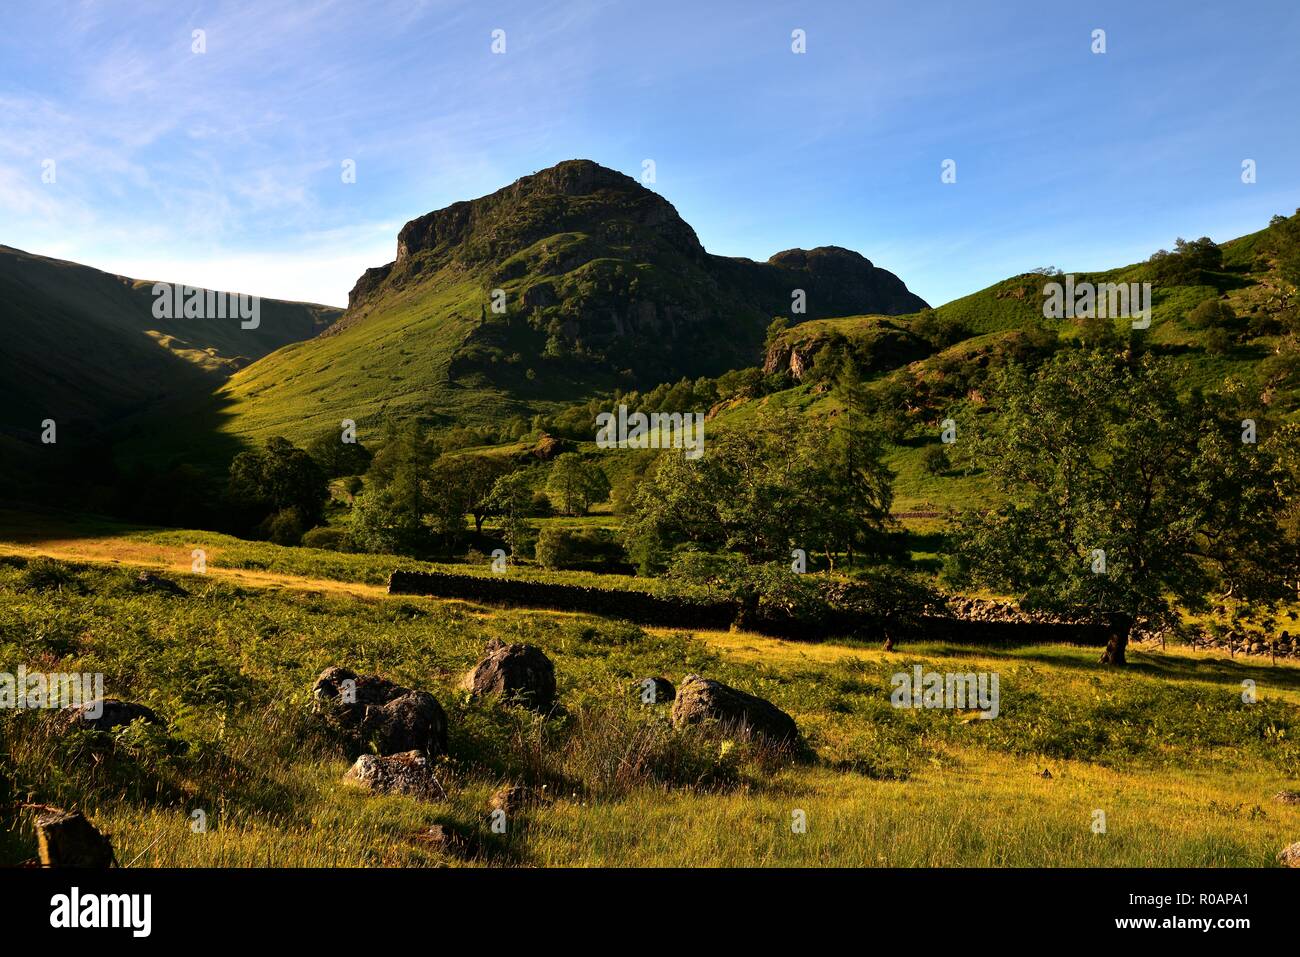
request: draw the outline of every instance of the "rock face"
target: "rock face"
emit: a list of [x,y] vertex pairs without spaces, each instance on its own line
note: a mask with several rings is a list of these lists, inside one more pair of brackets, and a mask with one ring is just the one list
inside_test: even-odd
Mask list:
[[644,704],[663,704],[673,701],[676,696],[676,690],[672,683],[666,678],[658,676],[640,678],[633,686],[635,694]]
[[322,673],[312,689],[317,709],[344,736],[351,759],[371,751],[383,757],[413,751],[427,755],[445,754],[447,743],[447,718],[437,700],[427,692],[409,689],[377,676],[360,676],[346,668],[332,667]]
[[[934,350],[927,342],[900,325],[882,319],[878,324],[853,332],[854,353],[864,373],[896,368],[926,357]],[[763,360],[763,370],[768,373],[788,371],[800,382],[825,348],[843,344],[832,332],[816,327],[796,326],[778,337],[768,345]]]
[[397,755],[379,756],[368,754],[361,755],[345,776],[346,781],[366,788],[374,793],[401,793],[427,800],[442,799],[446,796],[427,757],[419,751],[409,751]]
[[153,710],[144,705],[112,698],[105,698],[79,706],[75,706],[64,709],[63,713],[68,728],[81,728],[98,731],[109,731],[126,726],[138,719],[142,719],[148,723],[161,725],[162,721]]
[[790,716],[766,700],[732,688],[720,682],[695,675],[687,675],[677,690],[672,712],[672,720],[677,727],[713,719],[726,723],[746,726],[752,733],[778,743],[792,742],[798,739],[798,728]]
[[80,813],[51,809],[38,815],[34,822],[37,835],[39,860],[43,867],[71,868],[106,868],[115,863],[111,842]]
[[485,656],[466,677],[464,684],[475,696],[498,694],[537,710],[548,710],[554,702],[556,687],[553,664],[539,648],[523,644],[507,644],[499,639],[494,639],[487,645]]

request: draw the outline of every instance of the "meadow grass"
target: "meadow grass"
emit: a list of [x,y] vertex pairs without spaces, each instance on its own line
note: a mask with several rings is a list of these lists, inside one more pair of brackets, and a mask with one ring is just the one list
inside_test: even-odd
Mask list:
[[[743,633],[687,633],[573,615],[494,609],[427,599],[252,588],[210,575],[174,575],[187,594],[169,595],[136,580],[134,569],[11,555],[0,561],[0,669],[103,672],[107,694],[148,703],[168,722],[164,730],[135,725],[112,736],[58,733],[46,712],[0,713],[0,782],[14,801],[80,807],[114,839],[120,861],[138,866],[659,865],[988,865],[1265,866],[1300,832],[1300,809],[1271,800],[1300,776],[1300,669],[1181,650],[1136,649],[1127,671],[1100,670],[1094,649],[1068,647],[972,648],[936,641],[887,652],[854,642],[800,644]],[[451,753],[436,764],[446,801],[370,796],[341,781],[349,762],[311,711],[310,685],[321,669],[337,663],[433,692],[449,714]],[[710,727],[673,729],[665,706],[644,707],[632,692],[637,678],[658,673],[676,682],[697,672],[770,699],[796,718],[807,744],[803,753],[785,753]],[[469,700],[458,684],[491,637],[536,644],[555,661],[560,708],[545,718],[499,700]],[[890,705],[891,675],[917,664],[933,671],[996,671],[1001,681],[1001,715],[987,722],[960,711],[896,709]],[[542,798],[510,816],[505,835],[490,831],[488,797],[504,784],[526,786]],[[448,856],[420,838],[436,822],[478,834],[481,849],[469,862]],[[30,814],[21,812],[0,829],[0,861],[15,863],[35,856]],[[195,809],[208,815],[205,834],[190,829]],[[1258,702],[1241,700],[1246,678],[1256,682]],[[795,810],[806,813],[806,834],[790,828]],[[1092,832],[1097,810],[1106,813],[1106,833]]]

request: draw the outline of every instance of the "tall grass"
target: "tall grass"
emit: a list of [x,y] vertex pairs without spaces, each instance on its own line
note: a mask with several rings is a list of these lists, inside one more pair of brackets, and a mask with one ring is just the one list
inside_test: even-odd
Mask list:
[[[478,836],[478,864],[1263,864],[1300,829],[1300,810],[1270,802],[1272,794],[1299,775],[1300,669],[1137,652],[1129,672],[1099,671],[1087,649],[978,650],[933,644],[898,655],[849,646],[798,646],[756,636],[700,637],[581,617],[479,609],[424,599],[379,599],[245,588],[204,576],[177,576],[183,595],[148,588],[126,570],[9,557],[0,562],[0,670],[102,671],[109,695],[147,703],[165,720],[162,728],[137,724],[110,734],[61,732],[49,712],[0,712],[0,795],[9,816],[0,831],[0,862],[16,863],[35,856],[28,803],[81,808],[114,839],[121,862],[148,865],[416,865],[461,863],[420,838],[432,823],[450,824]],[[310,688],[317,673],[336,663],[433,692],[449,715],[449,753],[437,763],[446,801],[373,796],[343,783],[344,753],[313,715]],[[673,728],[666,705],[642,706],[636,695],[637,679],[662,674],[674,681],[698,672],[767,698],[796,717],[805,740],[800,753],[770,749],[723,726]],[[492,636],[539,645],[555,661],[560,705],[544,716],[495,699],[469,700],[458,683]],[[891,708],[889,676],[916,663],[941,671],[996,670],[1001,678],[1001,716],[972,722],[953,712]],[[489,797],[505,787],[525,797],[509,810],[505,834],[491,831]],[[1106,837],[1091,834],[1089,814],[1105,808],[1113,826]],[[1257,681],[1261,700],[1246,706],[1239,694],[1245,676]],[[790,829],[794,810],[806,813],[806,834]]]

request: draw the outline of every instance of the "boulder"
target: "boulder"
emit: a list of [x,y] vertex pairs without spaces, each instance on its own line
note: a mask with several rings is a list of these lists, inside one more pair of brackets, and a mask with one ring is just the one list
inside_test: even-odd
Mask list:
[[1285,866],[1293,868],[1300,868],[1300,842],[1295,842],[1284,848],[1279,854],[1278,859]]
[[676,690],[672,683],[666,678],[658,676],[650,676],[638,680],[633,687],[635,694],[642,703],[649,704],[663,704],[673,701],[676,695]]
[[316,709],[343,737],[348,746],[348,757],[355,758],[366,753],[390,756],[412,751],[427,755],[437,755],[447,752],[447,718],[437,700],[427,692],[409,689],[377,676],[360,676],[346,668],[332,667],[320,674],[313,688]]
[[1290,805],[1300,804],[1300,791],[1292,790],[1284,790],[1275,795],[1274,800],[1280,803]]
[[538,787],[519,785],[503,785],[490,796],[488,806],[490,811],[503,810],[509,815],[531,806],[549,804],[552,800],[545,785]]
[[34,823],[37,836],[39,861],[42,867],[61,868],[106,868],[116,863],[110,840],[79,812],[69,812],[55,808],[48,808],[36,817]]
[[485,656],[465,678],[464,685],[474,696],[498,694],[538,710],[548,710],[554,702],[556,687],[553,664],[539,648],[524,644],[507,644],[498,639],[494,639],[487,644]]
[[130,724],[137,719],[141,719],[150,724],[161,725],[163,722],[153,710],[144,705],[112,698],[103,698],[78,706],[73,706],[63,709],[65,725],[68,729],[77,728],[107,732]]
[[448,825],[435,824],[419,835],[419,840],[446,854],[461,858],[469,858],[474,856],[478,849],[478,842],[474,836],[466,834]]
[[776,743],[793,742],[798,738],[798,728],[790,716],[766,700],[732,688],[720,682],[695,675],[687,675],[678,689],[672,711],[673,724],[679,727],[711,719],[748,728],[753,733]]
[[400,793],[427,800],[443,799],[446,795],[428,759],[423,753],[415,750],[388,756],[362,754],[345,776],[345,781],[364,787],[375,793]]

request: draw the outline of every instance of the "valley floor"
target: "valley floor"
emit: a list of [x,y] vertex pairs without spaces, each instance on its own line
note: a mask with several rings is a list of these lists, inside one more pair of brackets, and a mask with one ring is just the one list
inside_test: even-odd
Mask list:
[[[796,644],[751,634],[643,629],[593,618],[388,595],[375,583],[222,566],[219,545],[209,554],[207,575],[191,575],[188,543],[117,533],[39,536],[14,523],[0,540],[0,668],[102,669],[111,695],[143,701],[167,717],[183,752],[140,740],[118,740],[109,761],[56,739],[34,714],[0,715],[0,766],[20,799],[80,807],[114,840],[119,861],[133,866],[375,866],[460,864],[526,866],[1270,866],[1283,846],[1300,839],[1300,805],[1273,800],[1300,777],[1300,667],[1177,648],[1136,650],[1122,673],[1096,668],[1096,650],[1066,647],[974,648],[927,642],[888,653],[855,643]],[[310,685],[332,663],[434,691],[452,723],[451,757],[439,766],[449,797],[437,802],[365,794],[341,780],[349,764],[310,730]],[[771,699],[796,718],[812,752],[805,760],[772,762],[730,742],[674,736],[664,714],[632,704],[627,685],[642,674],[664,674],[674,681],[698,672]],[[456,683],[492,636],[540,645],[555,662],[563,713],[546,721],[499,702],[469,701]],[[1001,676],[1002,713],[992,722],[949,711],[901,711],[890,706],[890,676],[917,665],[943,672],[993,672]],[[545,797],[511,817],[505,834],[489,833],[489,797],[504,784],[527,784]],[[481,836],[481,852],[468,860],[446,855],[421,837],[435,823]],[[34,855],[30,822],[22,816],[0,827],[0,863],[17,863]],[[136,568],[165,569],[186,595],[143,593],[134,585]],[[63,561],[52,587],[28,562],[42,554]],[[196,807],[211,821],[203,834],[190,827]],[[665,742],[683,750],[689,762],[654,751]],[[1258,702],[1242,702],[1243,682],[1253,682]]]

